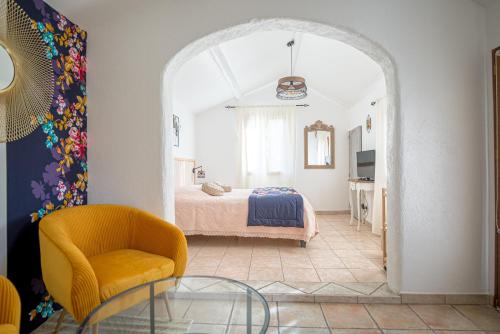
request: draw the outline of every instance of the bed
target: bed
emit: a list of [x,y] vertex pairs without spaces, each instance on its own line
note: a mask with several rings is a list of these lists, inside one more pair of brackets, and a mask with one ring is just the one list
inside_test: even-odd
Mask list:
[[228,236],[249,237],[274,238],[298,240],[303,248],[307,242],[318,233],[318,229],[313,208],[306,198],[302,195],[304,207],[304,228],[264,226],[247,226],[249,206],[249,197],[253,189],[236,189],[221,196],[212,196],[203,192],[200,185],[185,185],[176,189],[175,205],[176,209],[176,225],[181,228],[186,235]]
[[305,247],[307,242],[319,232],[314,210],[306,197],[302,195],[303,209],[303,227],[252,226],[248,226],[249,198],[254,189],[235,189],[220,196],[212,196],[205,193],[201,190],[201,185],[195,185],[194,168],[197,167],[195,159],[175,158],[174,168],[175,182],[175,223],[187,235],[226,236],[270,238],[277,239],[288,239],[300,241],[300,246]]

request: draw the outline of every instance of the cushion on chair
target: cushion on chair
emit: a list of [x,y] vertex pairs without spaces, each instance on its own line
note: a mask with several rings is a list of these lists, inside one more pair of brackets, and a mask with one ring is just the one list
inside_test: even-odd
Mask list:
[[210,195],[215,196],[222,196],[224,193],[224,189],[220,186],[217,184],[213,182],[207,182],[202,184],[202,191]]
[[17,334],[19,333],[17,329],[14,325],[10,324],[0,324],[0,334]]
[[121,292],[133,287],[147,282],[170,277],[174,271],[174,263],[171,259],[161,256],[136,250],[128,249],[121,249],[90,257],[88,259],[96,275],[99,285],[99,291],[101,302]]

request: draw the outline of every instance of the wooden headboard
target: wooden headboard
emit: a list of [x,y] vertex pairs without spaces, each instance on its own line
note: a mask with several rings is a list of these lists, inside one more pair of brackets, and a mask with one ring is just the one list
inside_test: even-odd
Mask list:
[[178,158],[174,158],[174,170],[175,186],[176,188],[181,187],[188,185],[193,185],[195,182],[195,175],[193,172],[193,168],[195,168],[196,164],[194,159]]

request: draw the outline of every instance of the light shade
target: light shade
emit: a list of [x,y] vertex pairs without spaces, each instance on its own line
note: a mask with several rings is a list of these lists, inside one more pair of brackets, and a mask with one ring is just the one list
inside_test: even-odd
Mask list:
[[295,76],[287,76],[279,79],[278,84],[276,91],[277,92],[276,97],[283,100],[297,100],[305,98],[307,95],[307,87],[305,83],[305,79],[303,77]]

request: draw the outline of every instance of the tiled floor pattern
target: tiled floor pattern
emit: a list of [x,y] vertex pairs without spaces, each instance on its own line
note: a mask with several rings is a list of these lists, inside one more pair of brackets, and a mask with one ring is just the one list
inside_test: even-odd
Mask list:
[[354,303],[379,303],[402,304],[402,297],[394,293],[388,288],[386,283],[365,283],[361,282],[343,283],[332,283],[322,282],[318,283],[304,282],[280,282],[258,281],[242,281],[253,287],[269,301],[319,302]]
[[306,248],[300,248],[297,241],[273,239],[188,236],[189,254],[189,261],[186,275],[215,275],[245,281],[309,282],[314,283],[328,282],[343,283],[381,283],[386,281],[386,274],[382,267],[381,237],[371,233],[371,225],[362,225],[360,232],[355,230],[355,225],[349,225],[349,215],[317,215],[320,233],[309,242]]

